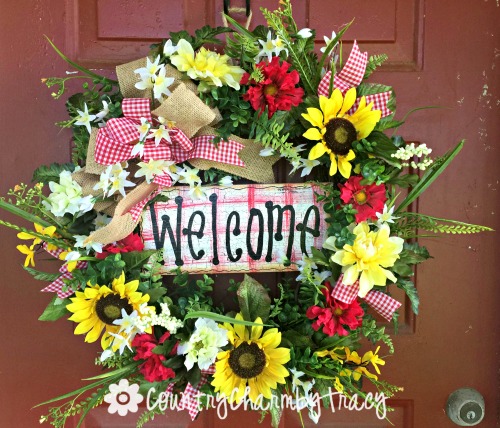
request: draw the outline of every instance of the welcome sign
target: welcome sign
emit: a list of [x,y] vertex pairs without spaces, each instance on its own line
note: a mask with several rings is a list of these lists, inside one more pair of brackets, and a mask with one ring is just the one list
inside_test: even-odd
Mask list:
[[298,270],[292,265],[285,268],[283,262],[285,255],[292,263],[300,260],[303,254],[309,255],[311,247],[321,248],[327,227],[324,216],[323,203],[317,201],[317,194],[323,193],[319,186],[308,184],[252,184],[227,187],[205,186],[206,199],[193,201],[189,194],[189,187],[174,187],[161,192],[168,197],[168,201],[154,204],[143,214],[142,233],[146,249],[164,249],[165,266],[162,274],[168,274],[177,267],[192,273],[264,272],[269,271]]

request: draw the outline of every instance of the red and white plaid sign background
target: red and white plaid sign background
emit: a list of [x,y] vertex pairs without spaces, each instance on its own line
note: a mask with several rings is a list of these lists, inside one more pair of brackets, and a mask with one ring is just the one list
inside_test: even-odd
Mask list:
[[[325,221],[322,203],[316,200],[315,192],[321,193],[321,189],[316,186],[308,184],[253,184],[228,187],[210,186],[203,187],[207,195],[206,200],[193,201],[188,194],[190,187],[176,187],[162,191],[171,199],[169,203],[158,203],[154,206],[160,236],[162,225],[161,217],[167,213],[175,237],[177,206],[173,199],[178,196],[183,197],[181,225],[181,242],[183,270],[199,273],[243,272],[297,270],[293,265],[285,269],[278,259],[286,254],[291,220],[289,210],[283,212],[283,238],[280,242],[273,238],[272,262],[266,262],[268,239],[268,216],[265,204],[268,200],[279,206],[292,205],[295,211],[294,240],[290,260],[294,262],[302,258],[300,243],[300,232],[295,227],[303,221],[306,210],[312,205],[317,205],[320,213],[320,237],[313,237],[310,233],[306,233],[306,248],[314,247],[321,248],[327,226]],[[251,208],[259,209],[262,213],[264,221],[263,248],[260,260],[253,260],[248,254],[246,243],[249,212]],[[187,228],[189,219],[193,212],[199,210],[205,214],[204,236],[200,239],[192,235],[194,252],[204,249],[205,255],[199,260],[193,260],[188,247],[188,237],[182,233],[182,229]],[[226,231],[228,214],[236,210],[240,216],[240,233],[237,237],[233,233],[236,221],[233,217],[230,227],[231,250],[234,256],[236,248],[242,248],[243,254],[238,262],[231,262],[226,251]],[[143,214],[142,233],[146,250],[155,248],[151,214],[149,209]],[[217,195],[217,211],[216,224],[219,265],[213,265],[212,204],[207,198],[213,193]],[[175,257],[168,233],[166,231],[164,246],[165,274],[176,268]],[[250,236],[253,250],[257,250],[257,243],[259,220],[254,216]],[[201,216],[196,216],[192,228],[195,231],[199,230]],[[314,214],[311,213],[308,220],[308,227],[314,227]],[[273,213],[275,234],[278,213],[275,209]]]

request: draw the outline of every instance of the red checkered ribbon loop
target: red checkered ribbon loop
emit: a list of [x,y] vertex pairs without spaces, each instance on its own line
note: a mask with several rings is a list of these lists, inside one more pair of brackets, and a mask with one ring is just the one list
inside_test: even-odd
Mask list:
[[[122,109],[124,117],[111,119],[107,122],[105,127],[99,130],[96,140],[95,159],[97,163],[104,165],[111,165],[132,159],[136,157],[133,153],[134,145],[140,140],[140,133],[138,128],[141,123],[141,119],[145,119],[155,127],[160,123],[151,115],[150,100],[141,98],[125,98],[122,103]],[[232,140],[221,142],[217,147],[212,143],[214,135],[204,135],[195,137],[191,139],[180,129],[175,127],[169,130],[170,142],[163,138],[156,144],[153,137],[147,138],[144,144],[144,151],[141,157],[144,161],[155,160],[169,160],[179,163],[192,159],[198,158],[240,166],[245,166],[243,161],[239,158],[238,153],[244,146],[240,143]],[[166,183],[156,183],[162,185],[170,185],[168,178]]]
[[[371,290],[364,298],[365,302],[375,310],[380,315],[384,318],[389,321],[392,319],[394,313],[402,304],[386,294],[379,291]],[[342,282],[343,278],[342,274],[332,292],[332,297],[345,303],[350,304],[358,296],[359,288],[359,282],[357,281],[352,285],[346,285]]]
[[[367,52],[362,53],[356,41],[354,41],[353,47],[347,61],[341,71],[334,76],[333,89],[339,89],[344,95],[350,88],[359,86],[363,79],[365,73],[367,62]],[[393,113],[388,109],[387,104],[390,98],[391,92],[387,92],[365,96],[367,104],[373,103],[373,109],[381,111],[382,118],[388,116]],[[318,95],[329,97],[329,88],[331,77],[331,71],[328,71],[322,79],[318,87]],[[349,115],[355,112],[359,105],[361,98],[358,98],[353,106],[347,113]]]
[[180,401],[181,407],[187,410],[193,422],[200,410],[200,390],[203,385],[207,384],[209,380],[209,375],[215,374],[215,366],[213,365],[206,370],[201,370],[201,378],[198,384],[194,388],[189,382],[183,393]]
[[[73,290],[69,290],[63,291],[65,284],[63,279],[70,279],[74,276],[68,271],[66,263],[58,270],[61,274],[58,278],[46,287],[40,291],[45,292],[56,292],[59,298],[63,299],[73,294],[74,292]],[[52,250],[48,249],[47,243],[43,243],[43,247],[45,251],[54,257],[59,259],[59,255],[64,251],[58,248],[56,250]],[[75,269],[85,269],[87,266],[87,262],[82,261],[78,261]]]

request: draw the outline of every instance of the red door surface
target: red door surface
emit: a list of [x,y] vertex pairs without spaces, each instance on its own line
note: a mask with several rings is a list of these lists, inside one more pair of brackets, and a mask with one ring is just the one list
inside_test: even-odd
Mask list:
[[[376,76],[376,81],[393,86],[397,94],[399,119],[412,107],[434,105],[446,108],[417,111],[401,131],[408,141],[417,139],[432,146],[438,156],[465,137],[465,149],[420,201],[418,209],[437,217],[450,218],[500,229],[499,130],[498,27],[500,8],[498,0],[455,0],[451,2],[416,0],[295,0],[295,16],[300,26],[318,29],[318,42],[356,16],[345,40],[357,39],[362,49],[372,54],[386,52],[391,59]],[[65,117],[64,101],[54,101],[40,78],[64,75],[68,68],[52,51],[42,35],[46,34],[75,61],[111,74],[114,66],[146,55],[150,43],[184,27],[191,31],[205,24],[220,24],[221,0],[128,1],[124,0],[0,0],[0,195],[19,182],[29,182],[32,170],[41,164],[69,161],[69,134],[53,125]],[[496,232],[474,236],[458,236],[421,240],[435,258],[418,270],[416,283],[421,297],[421,314],[415,319],[405,304],[395,342],[396,353],[383,368],[386,380],[404,388],[390,404],[396,410],[388,416],[396,427],[437,428],[454,426],[443,412],[448,394],[461,387],[474,387],[484,396],[487,413],[481,427],[494,427],[497,422],[499,318],[498,258],[500,243]],[[1,228],[0,275],[0,428],[39,426],[40,409],[29,410],[34,404],[79,387],[82,378],[94,376],[97,346],[85,344],[80,336],[73,336],[73,325],[64,320],[46,324],[36,320],[52,296],[38,292],[42,286],[21,269],[22,256],[14,250],[18,242],[14,232]],[[213,411],[203,412],[193,424],[185,413],[159,418],[147,426],[232,427],[236,425],[256,426],[260,415],[238,412],[221,421]],[[321,426],[350,427],[379,427],[391,425],[374,417],[373,412],[323,411]],[[105,409],[92,412],[84,427],[132,427],[134,423],[107,414]],[[258,7],[277,8],[277,0],[252,0],[253,26],[263,22]],[[300,427],[300,420],[294,412],[285,412],[281,427]]]

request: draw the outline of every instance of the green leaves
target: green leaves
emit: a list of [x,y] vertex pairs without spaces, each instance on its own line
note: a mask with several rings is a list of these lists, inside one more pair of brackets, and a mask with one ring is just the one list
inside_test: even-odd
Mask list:
[[66,309],[66,305],[72,303],[68,298],[64,299],[61,299],[56,296],[55,295],[42,314],[39,318],[40,321],[55,321],[71,313]]
[[396,284],[397,287],[404,290],[410,300],[413,312],[418,315],[419,301],[419,297],[416,289],[413,282],[409,280],[399,278]]
[[60,275],[60,273],[46,273],[27,266],[23,266],[23,269],[30,273],[34,279],[44,281],[51,282],[56,280]]
[[245,275],[243,280],[238,289],[237,294],[240,309],[245,320],[253,321],[259,316],[264,323],[268,320],[270,311],[271,300],[267,292],[260,283],[248,275]]
[[60,173],[64,171],[68,171],[73,172],[75,168],[75,165],[71,163],[61,164],[53,163],[47,166],[43,165],[36,169],[33,174],[32,181],[35,182],[40,182],[46,184],[48,184],[50,181],[59,182],[59,177]]
[[376,69],[376,68],[381,66],[388,58],[389,57],[385,54],[382,54],[378,55],[374,55],[369,57],[363,79],[367,79]]

